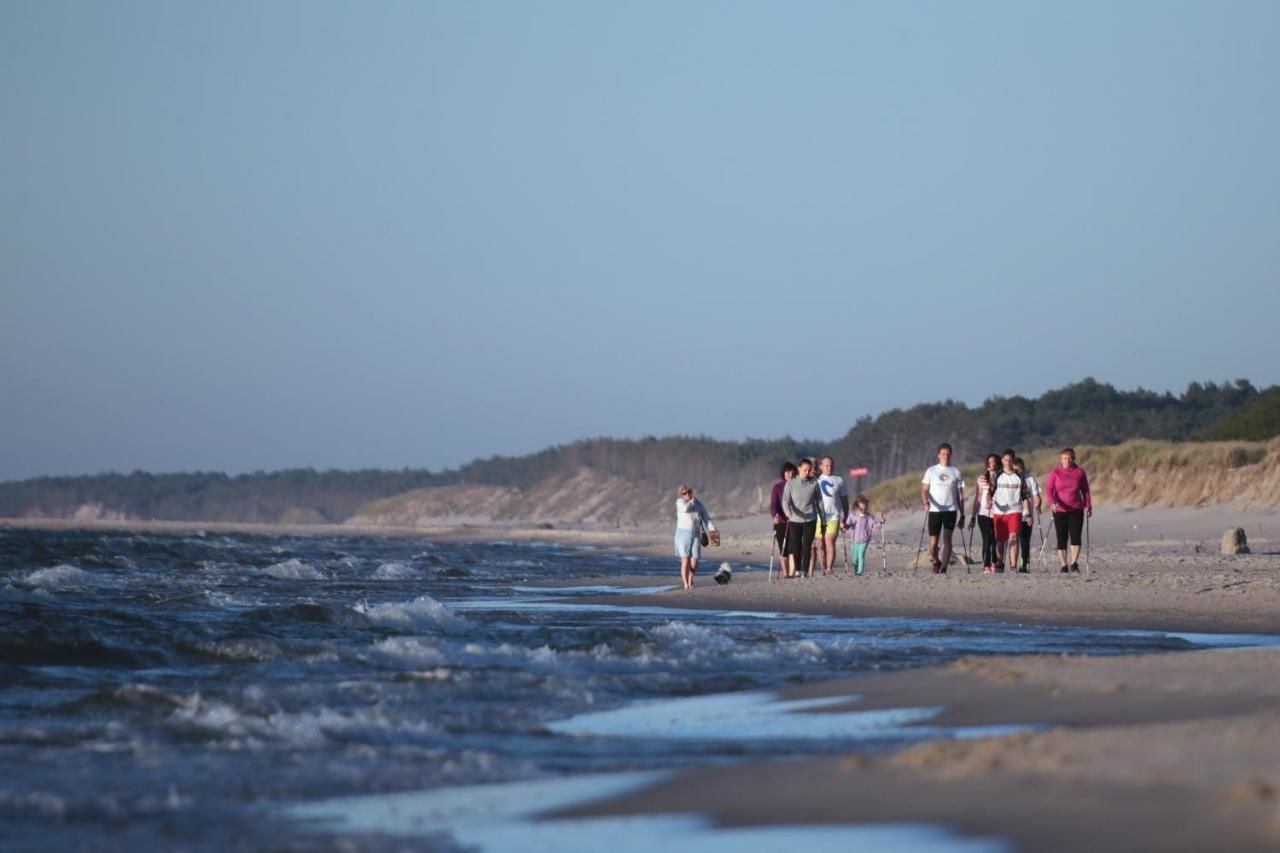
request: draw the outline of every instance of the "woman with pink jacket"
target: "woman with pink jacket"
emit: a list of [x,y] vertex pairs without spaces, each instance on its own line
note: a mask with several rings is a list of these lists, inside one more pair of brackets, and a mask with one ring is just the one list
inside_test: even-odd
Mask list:
[[[1051,472],[1046,481],[1044,491],[1051,508],[1057,535],[1057,546],[1062,573],[1079,572],[1078,562],[1085,516],[1092,515],[1092,504],[1089,484],[1085,471],[1075,464],[1075,450],[1069,447],[1063,449],[1060,455],[1060,466]],[[1069,562],[1067,557],[1068,538],[1070,539],[1071,553]]]

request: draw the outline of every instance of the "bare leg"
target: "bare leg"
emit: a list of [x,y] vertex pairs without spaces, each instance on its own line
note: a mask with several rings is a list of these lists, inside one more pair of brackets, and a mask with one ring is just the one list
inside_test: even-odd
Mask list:
[[1070,545],[1071,555],[1071,564],[1078,562],[1081,550],[1081,546],[1077,545]]
[[941,534],[941,551],[938,558],[941,563],[944,572],[949,565],[952,552],[952,544],[953,530],[944,528]]
[[1066,550],[1058,550],[1057,552],[1063,569],[1067,568],[1069,564]]
[[835,559],[836,543],[839,533],[838,529],[834,532],[829,533],[824,536],[824,574],[832,574]]
[[939,559],[938,549],[939,537],[930,535],[929,540],[929,548],[928,550],[931,561],[936,565]]
[[1019,545],[1018,536],[1014,536],[1007,541],[1008,558],[1005,563],[1007,571],[1018,572],[1018,560],[1020,544]]
[[689,578],[688,585],[691,590],[694,584],[694,577],[696,573],[698,562],[698,557],[694,557],[689,560]]
[[689,568],[690,558],[686,557],[681,557],[681,576],[683,588],[688,590],[691,586],[691,578]]

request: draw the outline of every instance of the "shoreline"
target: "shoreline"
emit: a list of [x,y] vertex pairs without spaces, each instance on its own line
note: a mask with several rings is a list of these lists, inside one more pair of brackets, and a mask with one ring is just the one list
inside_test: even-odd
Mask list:
[[[729,610],[859,618],[910,618],[1179,633],[1280,635],[1280,594],[1269,594],[1265,601],[1253,601],[1245,612],[1224,609],[1221,599],[1232,589],[1219,590],[1220,596],[1202,598],[1203,606],[1195,610],[1168,604],[1134,605],[1132,587],[1125,586],[1121,594],[1101,582],[1097,591],[1081,586],[1082,576],[1042,575],[1043,580],[1028,580],[1026,575],[1013,577],[970,575],[969,580],[949,585],[950,576],[926,579],[890,575],[859,578],[818,578],[768,582],[760,573],[736,573],[728,586],[722,588],[700,572],[697,586],[691,591],[676,589],[661,593],[576,596],[575,602],[603,605],[664,607],[679,610]],[[551,589],[601,585],[638,586],[679,585],[679,579],[664,575],[588,579],[533,585]],[[1036,589],[1056,598],[1047,604],[1037,599]],[[1050,583],[1077,585],[1050,590]],[[994,587],[1003,583],[1024,585],[1020,587]],[[1107,600],[1114,593],[1122,595],[1118,600]]]
[[1046,656],[966,658],[946,666],[778,690],[780,698],[850,697],[831,711],[946,704],[946,711],[927,723],[948,725],[1041,724],[1051,728],[969,740],[933,740],[895,750],[695,769],[631,793],[549,813],[550,818],[674,814],[703,814],[720,827],[892,822],[942,825],[969,837],[1002,837],[1020,849],[1041,851],[1210,850],[1269,850],[1280,840],[1280,649],[1265,648],[1097,658]]
[[[647,595],[595,596],[579,600],[599,604],[786,612],[858,617],[907,617],[1199,633],[1280,633],[1280,544],[1255,534],[1253,555],[1225,556],[1207,550],[1203,539],[1164,538],[1171,533],[1215,529],[1238,515],[1228,509],[1198,511],[1200,528],[1191,530],[1183,511],[1133,513],[1117,510],[1094,520],[1103,543],[1091,547],[1090,574],[1061,575],[1051,551],[1042,562],[1035,547],[1030,574],[984,575],[976,564],[965,571],[963,552],[946,575],[934,576],[927,566],[912,570],[918,539],[901,529],[870,553],[865,577],[848,577],[839,558],[836,577],[766,582],[771,542],[754,518],[724,520],[725,546],[706,549],[695,588]],[[547,585],[554,587],[593,585],[667,586],[680,583],[667,527],[617,529],[501,526],[465,524],[406,528],[330,525],[0,519],[0,529],[77,530],[81,531],[413,538],[449,542],[549,542],[646,557],[670,566],[670,573],[642,569],[634,578],[571,577]],[[711,578],[722,560],[735,568],[733,582],[721,588]],[[1249,521],[1259,531],[1280,517],[1254,514]],[[1145,538],[1116,543],[1122,530]]]

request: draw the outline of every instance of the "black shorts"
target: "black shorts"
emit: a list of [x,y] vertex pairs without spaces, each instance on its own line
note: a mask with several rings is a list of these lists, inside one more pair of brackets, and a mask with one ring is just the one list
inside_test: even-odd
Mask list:
[[1069,537],[1070,544],[1079,548],[1081,544],[1084,521],[1084,510],[1080,509],[1069,512],[1054,513],[1053,518],[1057,536],[1057,549],[1061,551],[1066,550]]
[[934,512],[932,511],[928,513],[928,531],[930,536],[938,536],[944,526],[949,532],[956,527],[958,511],[950,511]]

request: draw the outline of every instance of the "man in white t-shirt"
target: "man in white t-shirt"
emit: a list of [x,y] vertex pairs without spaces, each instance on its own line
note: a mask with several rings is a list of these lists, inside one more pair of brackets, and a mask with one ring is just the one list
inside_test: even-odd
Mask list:
[[[938,463],[927,470],[922,480],[922,501],[927,514],[929,535],[929,551],[934,573],[945,573],[952,554],[952,538],[957,522],[963,527],[964,482],[961,472],[951,465],[952,448],[949,443],[941,443],[938,448]],[[941,553],[938,545],[941,538]]]
[[834,463],[831,456],[823,456],[820,463],[821,475],[818,479],[821,492],[824,521],[820,522],[818,534],[822,549],[823,575],[832,574],[835,558],[836,543],[838,539],[842,520],[847,516],[849,505],[847,487],[842,477],[834,474]]

